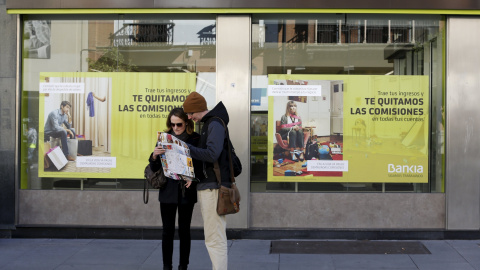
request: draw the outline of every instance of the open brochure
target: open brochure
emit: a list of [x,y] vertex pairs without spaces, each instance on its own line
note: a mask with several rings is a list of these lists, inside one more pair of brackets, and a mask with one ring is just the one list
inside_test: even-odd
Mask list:
[[172,135],[167,133],[161,132],[157,132],[157,146],[162,145],[166,152],[161,157],[161,161],[163,168],[165,176],[173,179],[180,180],[194,180],[195,177],[193,164],[192,159],[190,155],[190,151],[186,143]]

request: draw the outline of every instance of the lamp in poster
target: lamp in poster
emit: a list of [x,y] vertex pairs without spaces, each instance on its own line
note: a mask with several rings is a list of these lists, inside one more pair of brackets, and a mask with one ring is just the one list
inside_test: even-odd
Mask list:
[[39,141],[44,143],[39,144],[39,177],[59,177],[84,178],[88,177],[103,178],[143,178],[143,170],[150,154],[157,142],[156,132],[165,128],[166,119],[171,109],[181,107],[187,95],[195,89],[195,74],[181,73],[62,73],[40,73],[39,124]]
[[269,101],[268,120],[269,125],[268,152],[269,158],[268,181],[279,182],[379,182],[402,183],[428,183],[428,120],[429,88],[427,76],[374,76],[352,75],[270,75],[268,90]]

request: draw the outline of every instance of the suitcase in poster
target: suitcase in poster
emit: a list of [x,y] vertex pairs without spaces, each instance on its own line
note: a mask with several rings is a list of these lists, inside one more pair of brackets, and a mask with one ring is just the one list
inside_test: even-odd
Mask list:
[[92,141],[90,140],[78,140],[78,147],[77,154],[85,156],[92,155]]

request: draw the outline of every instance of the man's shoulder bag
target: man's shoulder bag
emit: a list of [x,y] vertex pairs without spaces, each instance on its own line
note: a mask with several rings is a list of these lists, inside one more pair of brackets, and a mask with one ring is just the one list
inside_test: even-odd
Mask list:
[[[230,175],[232,184],[230,188],[221,185],[221,175],[219,165],[217,160],[214,164],[214,169],[219,187],[218,195],[217,210],[217,214],[221,215],[234,214],[240,211],[240,195],[239,191],[236,186],[235,181],[235,171],[233,158],[234,154],[233,148],[230,140],[228,130],[223,120],[219,118],[221,121],[226,131],[228,143],[228,153],[230,169]],[[236,155],[235,156],[240,167],[240,171],[237,175],[241,174],[241,165],[240,161]]]
[[167,182],[167,180],[164,174],[163,169],[161,169],[155,172],[152,170],[150,164],[148,164],[145,169],[144,171],[144,175],[145,179],[144,186],[143,199],[145,204],[149,203],[148,202],[149,196],[149,186],[150,186],[155,189],[161,189]]

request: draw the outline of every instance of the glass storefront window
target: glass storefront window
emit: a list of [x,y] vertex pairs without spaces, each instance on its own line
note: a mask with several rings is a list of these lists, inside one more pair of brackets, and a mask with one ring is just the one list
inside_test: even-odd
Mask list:
[[[444,92],[442,71],[444,63],[443,52],[444,20],[439,16],[419,15],[335,14],[288,15],[282,14],[257,14],[252,17],[251,168],[251,192],[444,192],[444,149],[443,124]],[[287,102],[296,108],[294,112],[284,108]],[[303,139],[291,142],[294,135]]]
[[[21,162],[21,189],[143,189],[143,168],[154,145],[154,133],[165,129],[165,118],[171,108],[180,106],[189,91],[197,91],[205,96],[209,104],[215,104],[216,79],[216,19],[214,15],[31,15],[23,17],[21,116],[22,121]],[[47,132],[48,115],[57,110],[62,116],[63,101],[68,101],[70,111],[65,115],[65,123],[59,123],[60,128],[74,130],[75,138],[67,131],[67,145],[70,157],[65,154],[65,142]],[[149,134],[146,140],[141,133]],[[148,141],[148,146],[143,145],[143,141]]]

